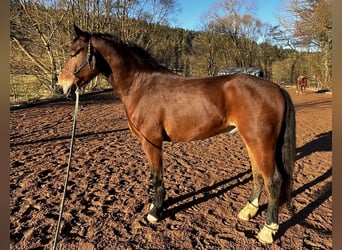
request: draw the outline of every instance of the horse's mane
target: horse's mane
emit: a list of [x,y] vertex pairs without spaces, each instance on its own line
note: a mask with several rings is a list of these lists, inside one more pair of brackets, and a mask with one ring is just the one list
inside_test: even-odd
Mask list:
[[120,48],[121,49],[127,49],[127,51],[129,51],[139,64],[147,64],[155,68],[162,67],[164,67],[158,63],[147,51],[138,45],[132,42],[126,42],[114,35],[106,33],[96,33],[91,35],[108,41],[113,45]]

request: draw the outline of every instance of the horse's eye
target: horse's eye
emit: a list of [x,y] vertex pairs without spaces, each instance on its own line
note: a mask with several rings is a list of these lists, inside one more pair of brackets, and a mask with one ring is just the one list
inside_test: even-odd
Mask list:
[[72,51],[70,55],[71,58],[73,58],[77,56],[80,52],[82,49],[82,48],[79,49],[75,51]]

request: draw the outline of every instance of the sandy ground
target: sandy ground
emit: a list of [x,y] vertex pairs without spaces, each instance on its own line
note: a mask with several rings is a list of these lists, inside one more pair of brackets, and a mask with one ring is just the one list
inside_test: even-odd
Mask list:
[[[250,165],[246,150],[238,133],[233,135],[223,134],[205,140],[186,143],[164,143],[165,184],[167,191],[165,219],[151,226],[145,218],[149,208],[151,188],[149,167],[138,141],[127,128],[127,121],[121,103],[109,92],[81,97],[80,109],[71,170],[58,244],[58,249],[332,249],[332,94],[310,92],[305,95],[295,94],[293,87],[288,89],[296,106],[297,132],[297,153],[292,208],[282,207],[279,218],[280,229],[273,245],[264,246],[256,240],[255,235],[263,225],[266,212],[266,192],[261,197],[261,208],[256,217],[247,223],[237,220],[237,214],[245,204],[252,186]],[[10,111],[10,249],[52,249],[66,173],[74,108],[74,101],[60,101]]]

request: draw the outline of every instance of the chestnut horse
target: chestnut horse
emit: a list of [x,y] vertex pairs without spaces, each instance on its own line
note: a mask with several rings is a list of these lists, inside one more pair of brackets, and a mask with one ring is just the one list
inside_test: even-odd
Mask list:
[[124,42],[107,34],[94,34],[82,31],[75,25],[76,38],[72,41],[70,56],[60,74],[58,84],[62,87],[65,94],[70,95],[78,87],[82,87],[101,72],[107,77],[115,92],[122,102],[128,119],[128,124],[131,131],[139,140],[151,166],[152,181],[154,192],[154,198],[147,218],[151,223],[155,223],[162,218],[164,199],[166,194],[163,183],[162,158],[162,141],[188,141],[207,138],[237,128],[246,146],[250,158],[253,178],[253,186],[248,202],[238,215],[241,220],[249,220],[257,214],[261,192],[264,184],[268,194],[268,205],[265,225],[256,237],[263,243],[272,243],[274,235],[278,229],[278,209],[281,204],[290,199],[292,174],[295,160],[295,116],[293,104],[288,93],[278,85],[265,79],[245,74],[240,74],[202,78],[185,78],[174,73],[159,64],[145,51],[136,45]]
[[306,92],[307,82],[308,78],[305,76],[299,76],[296,81],[296,93],[305,94]]

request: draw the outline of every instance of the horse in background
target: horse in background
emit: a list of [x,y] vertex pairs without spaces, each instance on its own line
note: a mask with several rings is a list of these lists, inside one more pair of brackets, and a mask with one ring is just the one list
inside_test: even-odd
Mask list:
[[308,78],[305,76],[299,76],[296,81],[296,93],[305,94],[306,92],[307,82]]

